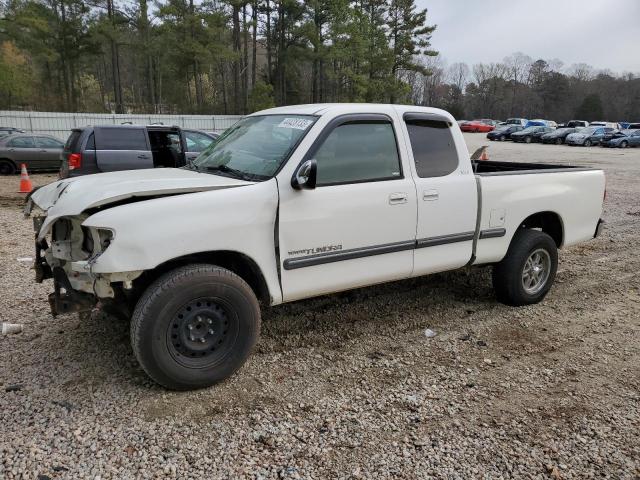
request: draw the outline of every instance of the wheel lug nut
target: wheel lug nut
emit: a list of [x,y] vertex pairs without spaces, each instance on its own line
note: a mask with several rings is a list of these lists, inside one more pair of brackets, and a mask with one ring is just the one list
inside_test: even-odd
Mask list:
[[213,323],[212,319],[209,318],[207,321],[209,322],[207,323],[211,325]]
[[191,336],[190,335],[190,340],[193,341],[195,341],[195,337]]
[[193,328],[193,325],[189,324],[188,327],[189,330],[193,330],[194,326]]
[[213,329],[209,329],[208,332],[209,334],[213,335],[215,333]]
[[205,343],[206,342],[205,338],[201,338],[200,341],[201,343]]

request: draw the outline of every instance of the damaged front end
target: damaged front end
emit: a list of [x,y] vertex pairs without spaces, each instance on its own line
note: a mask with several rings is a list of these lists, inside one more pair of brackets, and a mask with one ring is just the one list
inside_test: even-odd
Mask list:
[[[68,313],[89,311],[96,307],[99,301],[107,303],[121,296],[120,289],[132,289],[132,281],[143,272],[130,272],[106,274],[97,274],[92,271],[92,266],[113,240],[114,232],[108,229],[82,226],[82,222],[89,216],[85,214],[75,216],[58,218],[51,226],[50,230],[43,235],[42,229],[46,215],[37,215],[33,218],[35,234],[35,258],[34,265],[36,282],[41,283],[47,279],[53,279],[54,291],[49,296],[49,304],[53,315]],[[31,214],[31,205],[25,214]]]

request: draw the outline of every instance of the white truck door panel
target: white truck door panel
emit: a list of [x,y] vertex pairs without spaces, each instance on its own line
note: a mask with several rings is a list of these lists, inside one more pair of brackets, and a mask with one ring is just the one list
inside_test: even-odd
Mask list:
[[279,227],[282,288],[284,301],[288,301],[411,276],[415,241],[416,201],[415,187],[408,171],[403,173],[392,121],[388,116],[366,114],[356,116],[338,117],[325,128],[304,159],[315,158],[318,165],[318,186],[310,190],[296,190],[289,184],[279,184],[280,194]]
[[471,260],[473,240],[476,226],[478,204],[475,178],[469,164],[460,160],[469,155],[464,144],[462,153],[451,130],[451,123],[447,118],[431,115],[406,113],[404,117],[407,127],[407,144],[418,197],[418,217],[416,234],[417,242],[414,257],[414,266],[413,275],[417,276],[462,267]]

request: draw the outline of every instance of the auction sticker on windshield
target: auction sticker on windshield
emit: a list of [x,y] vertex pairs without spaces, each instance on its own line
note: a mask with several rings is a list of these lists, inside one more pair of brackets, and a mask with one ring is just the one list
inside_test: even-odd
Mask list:
[[299,118],[286,118],[280,122],[276,127],[283,128],[291,128],[295,129],[306,130],[313,122],[312,120]]

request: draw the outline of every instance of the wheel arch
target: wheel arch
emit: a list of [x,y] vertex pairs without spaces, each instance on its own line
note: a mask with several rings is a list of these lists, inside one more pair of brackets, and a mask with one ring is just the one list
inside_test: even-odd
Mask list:
[[562,246],[564,239],[564,225],[561,217],[558,213],[551,211],[542,211],[530,215],[519,224],[519,228],[532,229],[537,229],[549,235],[554,241],[558,249]]
[[0,163],[5,162],[6,162],[12,165],[14,170],[14,172],[16,172],[18,171],[18,167],[15,161],[9,158],[5,157],[0,157]]
[[136,290],[141,293],[155,280],[167,272],[189,264],[205,263],[228,269],[242,278],[251,288],[260,302],[266,305],[271,304],[273,298],[263,273],[255,260],[241,252],[229,250],[221,250],[219,251],[208,251],[189,254],[169,260],[142,274],[135,282]]

